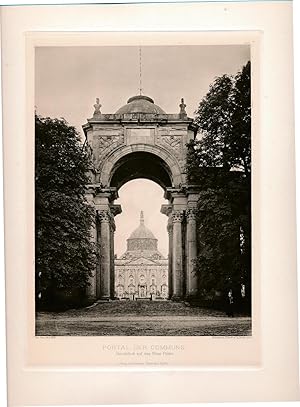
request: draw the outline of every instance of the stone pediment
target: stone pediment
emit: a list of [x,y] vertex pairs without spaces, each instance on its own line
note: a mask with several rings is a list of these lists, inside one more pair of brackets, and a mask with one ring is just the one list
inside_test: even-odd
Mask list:
[[132,265],[151,265],[156,264],[156,261],[151,260],[143,257],[137,259],[133,259],[133,260],[128,262],[127,265],[129,264]]

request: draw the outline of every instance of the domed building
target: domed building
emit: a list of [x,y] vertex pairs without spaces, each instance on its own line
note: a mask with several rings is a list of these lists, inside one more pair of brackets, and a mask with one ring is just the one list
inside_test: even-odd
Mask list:
[[115,259],[115,296],[120,299],[126,299],[135,300],[142,299],[163,300],[168,298],[168,260],[159,252],[157,247],[158,241],[150,230],[145,226],[143,212],[141,212],[139,226],[131,234],[127,241],[127,251],[119,258]]
[[134,96],[128,99],[127,104],[123,106],[119,109],[117,110],[116,114],[122,115],[125,114],[132,114],[136,113],[149,114],[165,115],[166,113],[163,109],[158,106],[154,104],[154,100],[151,98],[147,96],[143,95],[137,95],[139,96]]

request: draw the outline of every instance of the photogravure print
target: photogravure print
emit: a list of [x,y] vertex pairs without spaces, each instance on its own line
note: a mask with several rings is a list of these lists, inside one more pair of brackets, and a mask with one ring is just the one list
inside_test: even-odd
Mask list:
[[[36,274],[35,278],[36,336],[205,336],[228,337],[251,336],[251,73],[249,45],[202,46],[40,47],[35,48],[35,136],[36,206],[35,211],[36,241]],[[139,350],[120,345],[104,345],[103,350],[130,354]],[[168,349],[154,349],[145,345],[139,351],[157,356]]]
[[[227,3],[216,2],[172,5],[52,6],[3,8],[4,149],[6,212],[6,249],[7,331],[10,404],[153,403],[293,399],[298,396],[295,248],[293,200],[293,165],[291,10],[289,2]],[[134,105],[143,106],[134,112],[128,112]]]

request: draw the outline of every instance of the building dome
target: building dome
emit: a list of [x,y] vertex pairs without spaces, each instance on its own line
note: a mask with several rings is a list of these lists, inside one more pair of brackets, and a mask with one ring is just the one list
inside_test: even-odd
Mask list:
[[133,231],[128,239],[128,240],[137,239],[152,239],[157,240],[151,231],[142,223],[141,222],[138,228],[137,228]]
[[121,107],[116,113],[117,114],[131,114],[135,113],[158,114],[166,114],[159,106],[155,105],[153,99],[147,96],[141,95],[137,96],[135,96],[128,99],[127,104]]
[[157,250],[157,240],[153,234],[144,224],[144,220],[143,211],[141,211],[140,220],[140,224],[137,229],[135,229],[127,240],[127,250],[129,251],[144,250]]
[[145,258],[153,260],[166,260],[158,250],[158,240],[153,234],[144,224],[144,220],[143,211],[141,211],[140,218],[140,225],[132,232],[130,236],[127,240],[127,249],[125,253],[119,258],[122,260],[130,260],[134,259]]

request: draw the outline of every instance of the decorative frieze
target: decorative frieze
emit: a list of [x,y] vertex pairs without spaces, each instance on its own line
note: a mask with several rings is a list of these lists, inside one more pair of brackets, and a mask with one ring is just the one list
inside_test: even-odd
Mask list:
[[109,147],[119,145],[124,143],[124,135],[118,134],[114,134],[116,135],[109,135],[105,136],[103,135],[99,136],[96,138],[97,148],[102,152]]
[[167,148],[169,151],[170,149],[179,157],[180,157],[182,153],[182,136],[180,135],[174,135],[170,134],[172,135],[158,135],[157,137],[156,144],[161,145],[161,146]]
[[109,134],[107,135],[95,135],[93,140],[94,158],[94,166],[100,171],[105,158],[115,150],[119,148],[124,144],[124,134]]

